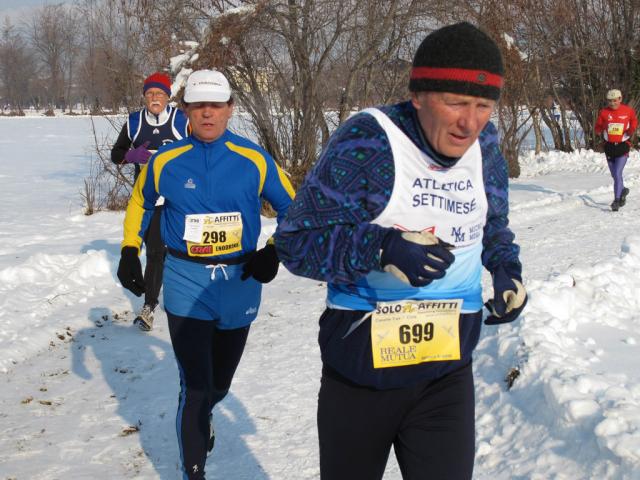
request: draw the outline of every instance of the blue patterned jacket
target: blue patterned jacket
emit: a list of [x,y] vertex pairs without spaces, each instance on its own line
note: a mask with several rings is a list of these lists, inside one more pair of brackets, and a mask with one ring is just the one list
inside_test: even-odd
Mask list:
[[[385,133],[371,115],[355,115],[341,126],[333,135],[290,206],[286,217],[278,226],[274,241],[282,262],[293,274],[334,283],[351,283],[373,270],[380,270],[380,248],[387,229],[369,222],[382,212],[390,198],[394,180],[394,165],[390,145]],[[482,152],[484,184],[489,206],[483,239],[483,265],[492,273],[502,266],[515,278],[521,278],[521,265],[519,261],[519,248],[514,242],[514,236],[508,227],[508,167],[499,149],[498,135],[495,127],[490,121],[481,133],[479,140]],[[429,152],[411,102],[379,108],[423,151]]]
[[[384,210],[390,199],[394,182],[394,160],[388,136],[374,117],[367,114],[360,114],[352,117],[335,132],[297,193],[283,221],[279,222],[275,236],[275,243],[281,262],[294,274],[328,282],[330,287],[343,285],[349,290],[355,290],[355,283],[374,270],[380,270],[380,252],[383,239],[390,229],[371,223]],[[408,366],[377,369],[372,366],[370,319],[353,330],[351,326],[364,316],[365,310],[340,310],[328,308],[320,319],[319,341],[324,368],[358,384],[383,389],[403,387],[441,377],[468,364],[479,339],[482,317],[481,311],[463,313],[459,320],[460,342],[460,360],[426,362]],[[482,157],[483,179],[488,206],[481,253],[482,265],[491,273],[504,268],[511,278],[521,278],[521,265],[519,261],[519,248],[514,242],[514,236],[508,227],[508,173],[506,163],[500,152],[496,128],[490,122],[481,133],[479,140]],[[420,128],[414,108],[409,101],[399,104],[380,108],[422,151],[434,158]]]

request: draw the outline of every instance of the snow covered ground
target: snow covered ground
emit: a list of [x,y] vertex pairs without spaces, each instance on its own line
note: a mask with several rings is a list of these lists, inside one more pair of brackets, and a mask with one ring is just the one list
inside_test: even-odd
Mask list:
[[[178,392],[177,374],[164,314],[158,314],[154,331],[146,335],[131,325],[132,312],[140,308],[140,300],[125,292],[115,279],[123,213],[104,212],[84,217],[80,193],[89,170],[92,136],[88,117],[35,118],[0,118],[0,435],[0,479],[176,479],[178,454],[173,424]],[[612,184],[603,155],[584,150],[572,154],[555,153],[522,157],[522,177],[511,183],[511,223],[522,249],[525,283],[530,295],[529,305],[518,323],[484,329],[475,360],[477,403],[477,436],[476,479],[640,479],[640,155],[633,151],[625,173],[631,191],[626,207],[611,213]],[[299,480],[319,478],[315,412],[320,370],[316,323],[324,304],[324,284],[292,276],[282,268],[276,280],[264,288],[264,301],[230,394],[215,412],[216,448],[207,465],[208,478],[242,480]],[[391,459],[384,479],[401,479],[396,463]],[[265,221],[262,241],[274,231],[273,221]],[[98,128],[109,133],[106,121]]]

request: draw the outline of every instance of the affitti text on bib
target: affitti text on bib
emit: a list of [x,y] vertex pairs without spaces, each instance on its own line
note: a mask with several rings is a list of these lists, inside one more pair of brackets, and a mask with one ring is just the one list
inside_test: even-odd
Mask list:
[[425,362],[459,360],[460,354],[459,319],[462,300],[454,299],[451,300],[406,300],[395,302],[379,302],[371,318],[371,338],[374,369],[412,365]]
[[185,216],[185,229],[183,238],[187,243],[187,251],[189,256],[200,257],[205,257],[221,255],[236,252],[242,249],[241,243],[243,230],[241,212],[226,212],[213,214],[193,214]]

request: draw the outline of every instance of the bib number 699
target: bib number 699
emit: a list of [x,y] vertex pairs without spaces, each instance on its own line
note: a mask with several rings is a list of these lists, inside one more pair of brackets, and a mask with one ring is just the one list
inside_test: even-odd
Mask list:
[[434,323],[428,322],[424,324],[418,323],[411,325],[401,325],[399,328],[399,340],[401,344],[407,344],[411,342],[415,343],[419,343],[423,341],[428,341],[432,340],[434,333]]

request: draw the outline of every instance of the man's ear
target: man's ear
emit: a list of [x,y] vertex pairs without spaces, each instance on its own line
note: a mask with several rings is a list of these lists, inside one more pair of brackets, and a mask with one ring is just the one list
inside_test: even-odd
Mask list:
[[421,108],[421,106],[418,98],[419,96],[422,92],[416,92],[412,91],[411,94],[411,100],[412,104],[416,110],[420,110]]

